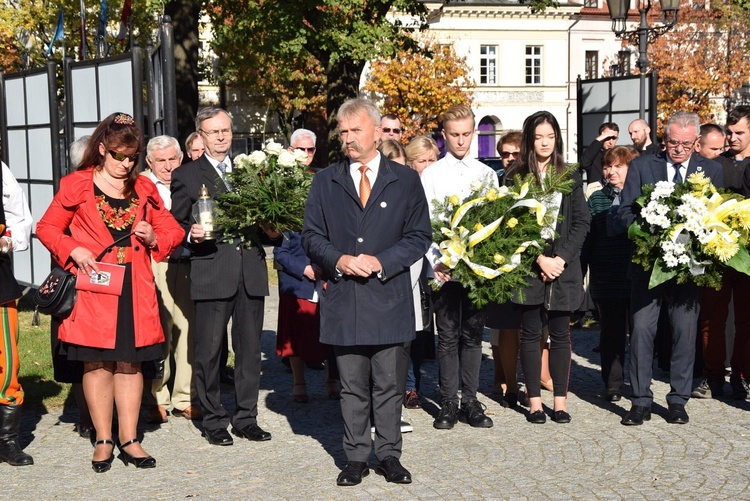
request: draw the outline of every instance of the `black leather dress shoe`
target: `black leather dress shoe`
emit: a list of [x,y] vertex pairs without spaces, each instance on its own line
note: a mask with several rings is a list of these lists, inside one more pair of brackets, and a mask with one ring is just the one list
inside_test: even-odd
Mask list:
[[388,456],[380,462],[377,468],[377,472],[385,477],[388,482],[404,484],[410,484],[412,481],[411,475],[409,471],[401,465],[399,459],[394,456]]
[[467,404],[462,403],[458,417],[461,422],[468,423],[470,426],[480,428],[491,428],[493,425],[493,420],[484,414],[485,406],[477,400],[473,400]]
[[458,406],[456,402],[448,401],[443,404],[439,413],[433,424],[434,428],[439,429],[452,429],[458,420]]
[[687,424],[689,421],[689,417],[685,410],[685,406],[681,404],[669,404],[667,417],[666,419],[668,423],[675,424]]
[[630,410],[622,419],[621,424],[628,426],[633,426],[642,425],[643,421],[647,421],[651,419],[651,411],[649,407],[633,405]]
[[213,430],[205,429],[204,434],[207,440],[211,445],[228,446],[233,444],[233,440],[229,432],[225,429],[221,429]]
[[363,477],[366,477],[369,473],[369,468],[366,462],[349,461],[337,477],[337,485],[342,486],[351,486],[360,484]]
[[265,431],[256,424],[252,424],[244,428],[233,428],[233,433],[238,436],[246,438],[252,441],[266,441],[271,440],[272,436],[271,433]]
[[530,412],[527,416],[527,422],[534,424],[544,424],[546,421],[546,416],[543,410],[536,410],[538,411]]
[[616,402],[620,401],[622,397],[621,393],[617,390],[607,390],[605,397],[605,399],[609,402]]

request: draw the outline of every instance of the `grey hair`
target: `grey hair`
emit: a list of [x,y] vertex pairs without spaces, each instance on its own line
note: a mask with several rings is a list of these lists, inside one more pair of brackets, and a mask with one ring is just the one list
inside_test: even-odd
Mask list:
[[198,132],[192,132],[187,138],[185,142],[186,151],[190,151],[191,146],[194,141],[198,136]]
[[294,147],[298,139],[308,138],[312,140],[314,147],[316,144],[316,137],[315,133],[307,129],[301,128],[296,130],[295,130],[291,136],[290,141],[290,146]]
[[337,113],[336,118],[339,122],[343,119],[350,118],[364,111],[370,118],[376,127],[380,127],[381,121],[381,114],[376,105],[372,101],[361,98],[355,98],[349,100],[342,104]]
[[230,121],[230,127],[233,126],[232,118],[227,111],[219,107],[207,106],[199,109],[196,115],[195,123],[196,131],[198,131],[201,127],[202,122],[206,120],[214,117],[221,113],[226,114]]
[[160,135],[162,136],[157,136],[150,139],[147,145],[146,151],[148,160],[153,160],[152,151],[165,149],[171,146],[181,155],[182,153],[179,142],[176,138],[166,135]]
[[685,129],[691,126],[695,128],[696,132],[696,138],[700,133],[700,117],[695,113],[684,111],[678,111],[670,117],[666,125],[665,130],[667,137],[669,134],[669,130],[670,126],[675,125],[680,128]]
[[92,135],[86,135],[77,139],[70,144],[69,149],[69,157],[71,164],[72,168],[77,168],[81,164],[86,147]]

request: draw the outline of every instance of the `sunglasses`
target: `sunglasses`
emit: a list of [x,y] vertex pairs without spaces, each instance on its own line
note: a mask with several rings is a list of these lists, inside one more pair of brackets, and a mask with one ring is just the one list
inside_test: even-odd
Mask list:
[[123,161],[127,159],[134,163],[139,159],[140,153],[136,153],[131,155],[129,155],[111,150],[107,150],[110,155],[117,161],[119,162]]
[[316,151],[316,147],[295,147],[295,150],[298,150],[303,151],[307,153],[315,153]]
[[392,132],[396,134],[400,134],[402,131],[402,129],[398,128],[391,128],[383,127],[382,130],[383,133],[388,133]]
[[508,158],[512,156],[514,157],[518,157],[520,154],[520,152],[513,152],[503,151],[501,154],[502,158]]

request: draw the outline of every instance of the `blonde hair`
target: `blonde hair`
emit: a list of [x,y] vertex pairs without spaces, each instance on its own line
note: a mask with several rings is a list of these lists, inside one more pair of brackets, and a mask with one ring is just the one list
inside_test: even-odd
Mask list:
[[442,114],[441,118],[441,122],[443,123],[450,121],[455,121],[470,118],[475,122],[475,117],[470,107],[462,104],[452,106]]
[[435,154],[436,159],[439,155],[439,150],[435,141],[431,137],[425,136],[420,136],[412,139],[405,148],[407,164],[409,165],[421,155],[426,152],[431,151]]
[[381,152],[387,159],[392,160],[402,157],[406,159],[406,155],[403,147],[398,141],[392,140],[386,140],[382,142],[379,148]]

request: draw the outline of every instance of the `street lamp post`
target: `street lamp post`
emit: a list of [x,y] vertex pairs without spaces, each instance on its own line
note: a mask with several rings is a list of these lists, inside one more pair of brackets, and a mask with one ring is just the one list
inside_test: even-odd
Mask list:
[[648,57],[648,44],[664,33],[671,29],[677,22],[677,15],[680,0],[661,0],[661,6],[664,16],[661,25],[650,27],[648,23],[648,13],[651,8],[651,0],[639,0],[639,7],[640,23],[637,30],[627,31],[626,24],[631,0],[608,0],[610,14],[612,21],[612,30],[618,38],[626,40],[633,45],[638,45],[639,57],[636,64],[640,72],[640,104],[639,115],[640,119],[645,119],[645,74],[649,71],[650,63]]

